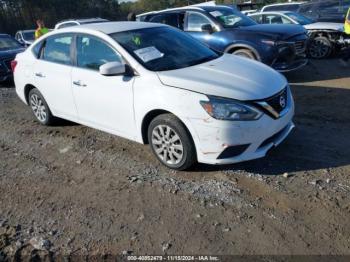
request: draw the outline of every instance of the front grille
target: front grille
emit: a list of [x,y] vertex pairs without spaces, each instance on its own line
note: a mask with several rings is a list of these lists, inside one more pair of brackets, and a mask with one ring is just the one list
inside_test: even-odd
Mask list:
[[287,93],[287,88],[284,89],[284,90],[271,98],[270,98],[264,101],[269,105],[279,114],[287,107],[288,100]]
[[296,49],[296,54],[304,54],[306,49],[306,41],[302,40],[303,41],[298,41],[294,43],[295,51]]
[[7,70],[4,64],[0,61],[0,72],[6,72]]

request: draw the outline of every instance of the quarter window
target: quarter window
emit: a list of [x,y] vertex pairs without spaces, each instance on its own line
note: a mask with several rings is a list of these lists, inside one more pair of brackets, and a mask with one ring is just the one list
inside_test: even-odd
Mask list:
[[187,31],[197,32],[201,32],[202,30],[202,26],[208,24],[212,25],[211,21],[203,15],[202,14],[194,13],[190,13],[188,14]]
[[78,36],[77,39],[77,66],[83,68],[95,70],[99,70],[100,66],[109,62],[122,62],[121,56],[103,41],[91,36]]
[[42,59],[51,62],[69,65],[71,64],[70,50],[72,41],[72,36],[70,36],[64,35],[66,36],[53,37],[47,38],[45,44],[44,49],[42,53]]

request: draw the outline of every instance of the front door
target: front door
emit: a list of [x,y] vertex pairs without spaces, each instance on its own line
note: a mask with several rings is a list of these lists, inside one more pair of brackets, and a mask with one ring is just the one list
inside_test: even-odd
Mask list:
[[74,96],[77,106],[80,121],[93,127],[119,135],[129,138],[135,137],[136,132],[133,107],[133,86],[134,78],[130,76],[104,76],[99,73],[99,67],[104,64],[110,62],[119,62],[124,63],[123,59],[116,50],[103,40],[89,35],[78,35],[76,41],[76,66],[72,71],[72,85]]

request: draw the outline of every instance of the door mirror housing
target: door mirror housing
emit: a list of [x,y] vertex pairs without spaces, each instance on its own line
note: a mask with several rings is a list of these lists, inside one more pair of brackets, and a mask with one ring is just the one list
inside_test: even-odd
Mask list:
[[203,26],[202,24],[201,30],[202,28],[202,32],[206,32],[210,34],[212,34],[214,31],[213,27],[211,26],[213,25],[208,24],[204,24]]
[[99,69],[100,74],[106,76],[113,76],[124,75],[126,72],[126,68],[125,64],[118,62],[109,62],[105,64],[100,66]]

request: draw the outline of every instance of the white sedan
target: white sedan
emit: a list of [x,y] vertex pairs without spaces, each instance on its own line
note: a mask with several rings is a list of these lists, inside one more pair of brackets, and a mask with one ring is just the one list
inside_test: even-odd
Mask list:
[[286,79],[279,73],[261,63],[232,55],[216,53],[188,35],[176,29],[161,24],[130,22],[111,22],[73,27],[56,31],[48,34],[38,40],[12,63],[14,72],[17,95],[30,106],[37,120],[44,125],[52,124],[57,117],[62,118],[145,144],[149,143],[155,155],[163,164],[172,169],[183,170],[192,166],[196,161],[211,164],[223,164],[234,163],[263,157],[269,149],[281,143],[293,128],[294,105],[292,95]]

